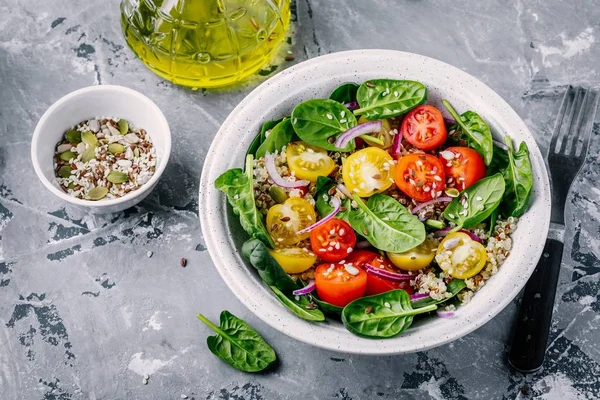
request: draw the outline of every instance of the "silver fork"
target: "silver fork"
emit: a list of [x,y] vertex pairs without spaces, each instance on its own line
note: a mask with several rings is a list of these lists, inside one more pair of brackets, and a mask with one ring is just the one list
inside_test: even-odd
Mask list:
[[508,361],[517,370],[524,373],[536,372],[542,365],[545,354],[563,252],[565,225],[564,211],[569,189],[584,163],[587,153],[600,96],[594,90],[569,86],[563,98],[557,118],[547,157],[551,177],[552,189],[551,223],[543,254],[525,288],[517,320],[515,326]]

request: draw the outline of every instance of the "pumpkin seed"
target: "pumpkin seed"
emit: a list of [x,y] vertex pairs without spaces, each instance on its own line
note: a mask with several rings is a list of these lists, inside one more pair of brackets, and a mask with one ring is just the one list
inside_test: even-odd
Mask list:
[[446,194],[450,197],[456,197],[461,193],[455,188],[449,188],[445,189],[445,194]]
[[99,186],[92,189],[88,192],[88,199],[93,200],[99,200],[106,196],[107,192],[108,194],[108,189],[103,186]]
[[97,148],[93,147],[89,147],[82,155],[81,157],[81,161],[85,163],[88,162],[96,157],[95,150]]
[[66,178],[70,177],[72,170],[72,169],[70,166],[66,165],[60,168],[58,172],[59,176],[63,177],[61,178]]
[[75,185],[75,184],[74,182],[70,182],[68,186],[68,189],[74,189]]
[[274,201],[279,204],[283,203],[287,200],[288,196],[286,192],[281,188],[277,186],[271,186],[269,190],[269,194]]
[[112,171],[107,177],[106,179],[110,182],[117,184],[123,183],[128,181],[129,177],[128,174],[121,172],[116,171]]
[[117,124],[118,124],[119,130],[121,134],[122,135],[126,135],[129,129],[129,126],[127,121],[123,119],[120,119]]
[[68,161],[76,157],[76,155],[75,153],[70,151],[67,151],[60,154],[59,158],[64,161]]
[[83,143],[87,144],[91,147],[93,147],[97,146],[98,142],[98,137],[97,139],[96,135],[91,132],[87,131],[81,133],[81,138]]
[[140,155],[140,153],[139,148],[136,147],[133,151],[135,157],[139,157]]
[[119,143],[112,143],[108,145],[108,151],[114,155],[125,152],[125,146]]
[[75,144],[79,143],[82,141],[81,136],[81,132],[76,130],[70,130],[65,133],[65,137],[68,142]]

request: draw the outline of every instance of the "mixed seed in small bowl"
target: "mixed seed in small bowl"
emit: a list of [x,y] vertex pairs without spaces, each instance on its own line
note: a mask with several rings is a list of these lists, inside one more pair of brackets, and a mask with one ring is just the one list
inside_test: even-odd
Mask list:
[[97,117],[83,121],[67,130],[62,139],[56,146],[54,158],[54,171],[61,188],[71,196],[85,200],[96,200],[120,198],[146,184],[156,172],[156,152],[150,137],[145,130],[134,126],[126,120],[112,117]]

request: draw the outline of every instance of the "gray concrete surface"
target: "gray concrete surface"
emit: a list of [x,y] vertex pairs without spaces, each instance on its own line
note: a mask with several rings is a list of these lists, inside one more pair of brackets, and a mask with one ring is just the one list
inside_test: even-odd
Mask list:
[[[427,352],[397,357],[352,356],[319,350],[287,338],[259,321],[232,295],[215,270],[204,246],[196,213],[198,182],[209,144],[227,114],[262,78],[230,92],[194,92],[176,87],[149,72],[126,47],[119,25],[118,0],[1,0],[0,9],[0,399],[178,399],[182,393],[194,399],[258,400],[263,399],[583,399],[600,398],[600,262],[599,222],[600,138],[595,130],[590,156],[567,204],[569,229],[548,354],[542,370],[528,377],[511,371],[504,362],[517,300],[481,329],[451,344]],[[560,97],[567,83],[600,84],[600,12],[595,1],[471,1],[297,0],[292,51],[296,59],[292,62],[277,62],[278,70],[305,59],[340,50],[363,48],[385,48],[416,52],[454,64],[486,82],[518,110],[545,151]],[[31,133],[43,111],[65,93],[88,85],[109,83],[129,86],[151,97],[163,109],[173,131],[173,154],[166,173],[150,197],[139,206],[117,215],[91,216],[66,206],[47,192],[35,176],[29,157]],[[281,361],[277,370],[255,376],[234,371],[209,352],[204,341],[209,332],[194,316],[199,310],[214,320],[224,308],[247,320],[275,347]],[[189,260],[186,269],[178,265],[182,256]],[[151,375],[148,385],[142,385],[143,374]]]

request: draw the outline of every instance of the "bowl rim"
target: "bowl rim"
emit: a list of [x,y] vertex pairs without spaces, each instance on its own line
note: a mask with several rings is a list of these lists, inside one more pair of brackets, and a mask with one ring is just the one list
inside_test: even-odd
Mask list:
[[[213,181],[223,170],[222,165],[217,167],[211,157],[207,157],[203,165],[199,191],[199,215],[203,235],[207,249],[217,270],[231,291],[249,310],[270,326],[286,335],[305,343],[328,350],[353,354],[382,355],[408,354],[440,346],[465,336],[487,323],[508,305],[522,289],[531,275],[543,251],[545,240],[535,241],[528,252],[531,256],[528,270],[523,274],[523,279],[515,283],[508,291],[502,292],[505,296],[494,302],[492,307],[476,319],[461,325],[451,333],[436,341],[425,344],[401,345],[390,345],[394,339],[366,339],[372,342],[385,342],[387,345],[374,345],[365,350],[357,347],[342,348],[334,343],[313,340],[309,334],[320,328],[297,329],[282,322],[286,318],[263,309],[255,298],[263,294],[256,292],[256,286],[248,287],[236,280],[236,276],[227,270],[226,259],[232,262],[232,257],[222,251],[220,247],[227,246],[231,241],[231,231],[227,232],[223,235],[228,241],[219,235],[220,214],[211,213],[228,202],[222,195],[217,203],[215,199]],[[381,49],[361,49],[332,53],[305,61],[285,70],[264,82],[247,95],[232,111],[221,126],[206,155],[215,154],[222,141],[226,140],[224,133],[231,122],[237,118],[237,113],[257,101],[261,93],[270,86],[275,86],[284,82],[305,69],[315,68],[319,63],[329,63],[342,62],[354,57],[391,57],[400,59],[412,58],[412,63],[431,64],[444,69],[453,75],[485,92],[510,115],[504,116],[522,132],[523,138],[529,140],[532,163],[537,163],[540,186],[536,188],[540,202],[538,224],[535,231],[546,236],[550,223],[550,185],[543,157],[532,134],[522,119],[502,97],[477,78],[458,68],[433,58],[412,53]],[[298,323],[316,324],[305,321],[294,315],[288,314],[292,318],[298,319]],[[281,313],[290,313],[282,305]]]
[[[94,85],[75,90],[65,95],[51,105],[44,113],[36,125],[32,138],[31,145],[31,158],[33,166],[37,176],[46,188],[55,195],[63,200],[75,205],[98,209],[110,206],[122,204],[142,195],[153,188],[155,184],[160,178],[168,163],[171,151],[171,131],[167,120],[163,113],[160,109],[151,99],[137,91],[127,87],[116,85]],[[74,101],[79,97],[96,92],[115,92],[133,96],[138,98],[149,108],[151,112],[156,113],[158,117],[164,124],[165,141],[164,152],[159,164],[150,180],[140,187],[138,190],[132,191],[119,198],[99,201],[80,199],[71,196],[55,187],[52,183],[44,174],[37,156],[38,145],[42,134],[42,128],[50,118],[53,118],[55,110],[64,104]]]

